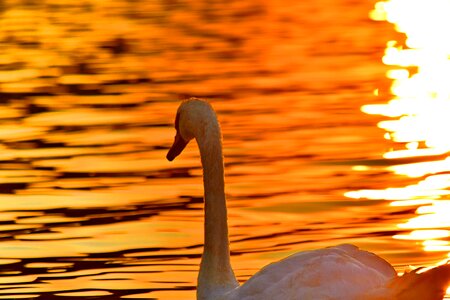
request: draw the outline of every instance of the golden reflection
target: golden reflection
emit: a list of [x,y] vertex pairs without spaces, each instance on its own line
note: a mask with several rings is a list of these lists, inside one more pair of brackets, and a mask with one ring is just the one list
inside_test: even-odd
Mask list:
[[[121,298],[192,299],[202,246],[203,191],[196,147],[187,148],[184,158],[173,168],[165,162],[166,147],[173,139],[173,114],[178,105],[177,99],[192,95],[210,98],[218,109],[223,123],[233,260],[238,279],[243,281],[268,262],[300,250],[329,246],[330,240],[357,241],[361,246],[387,255],[403,243],[418,243],[431,253],[442,254],[450,239],[447,227],[421,228],[422,224],[442,209],[438,205],[448,190],[444,174],[431,176],[421,185],[408,181],[409,188],[395,188],[384,191],[354,191],[349,196],[394,200],[390,205],[365,201],[371,208],[368,218],[377,220],[408,206],[420,207],[416,219],[401,221],[397,242],[386,249],[379,249],[387,237],[372,238],[378,232],[389,232],[393,219],[355,226],[353,216],[368,209],[366,205],[347,206],[336,200],[349,181],[346,165],[311,167],[311,163],[337,158],[345,160],[373,148],[373,142],[365,143],[359,133],[366,129],[364,116],[347,113],[371,87],[374,75],[380,68],[373,61],[373,50],[383,36],[364,19],[369,3],[315,2],[237,1],[221,4],[204,1],[88,1],[75,2],[2,1],[0,25],[0,90],[3,100],[0,106],[0,214],[2,242],[0,261],[2,266],[0,299],[47,297],[119,297],[114,290],[131,292]],[[446,169],[442,162],[420,161],[421,156],[444,156],[448,148],[435,146],[442,142],[437,134],[433,140],[430,130],[406,130],[401,127],[419,124],[414,114],[429,107],[422,98],[414,98],[414,106],[399,96],[388,106],[365,106],[364,111],[403,119],[397,123],[388,121],[379,125],[387,129],[386,138],[404,145],[386,154],[385,158],[398,159],[413,157],[409,165],[392,166],[390,170],[410,177]],[[397,41],[390,41],[384,63],[399,62],[386,76],[397,83],[391,87],[399,95],[406,95],[418,79],[414,59],[422,53]],[[385,11],[394,10],[382,2],[372,14],[373,19],[393,18]],[[359,163],[353,169],[361,173],[384,169]],[[374,97],[385,97],[385,88],[373,90]],[[434,93],[434,102],[440,101],[444,92]],[[231,32],[238,18],[241,30]],[[311,35],[311,28],[317,28],[320,34]],[[435,121],[445,122],[443,112]],[[355,144],[365,148],[355,152]]]
[[[415,230],[407,234],[402,234],[396,235],[393,237],[398,239],[413,240],[421,240],[428,239],[430,240],[426,242],[431,242],[432,239],[444,238],[450,236],[450,231],[446,230]],[[435,242],[437,241],[432,241]]]
[[450,73],[450,41],[444,37],[449,35],[450,20],[447,16],[450,10],[450,1],[436,1],[430,2],[423,0],[406,1],[402,0],[392,0],[378,3],[370,16],[376,20],[386,20],[391,23],[395,24],[397,31],[405,33],[407,38],[403,46],[397,41],[389,41],[382,61],[387,65],[394,66],[387,73],[387,77],[392,79],[391,92],[395,97],[386,104],[370,105],[363,106],[362,110],[369,114],[378,114],[399,119],[380,122],[379,127],[385,129],[389,134],[389,139],[401,143],[406,143],[408,150],[392,151],[385,154],[385,158],[392,158],[422,155],[436,155],[445,153],[450,150],[450,142],[446,130],[450,124],[448,113],[450,106],[450,86],[447,81]]
[[[390,22],[395,25],[397,31],[405,34],[406,38],[404,42],[392,40],[388,42],[382,62],[390,67],[385,76],[392,81],[390,92],[391,98],[386,104],[366,105],[362,107],[362,111],[368,114],[380,115],[391,118],[378,123],[378,127],[386,131],[385,138],[393,143],[392,149],[383,155],[390,166],[382,168],[395,174],[410,178],[420,178],[417,183],[383,189],[372,189],[352,191],[345,194],[349,198],[383,199],[392,201],[390,206],[405,206],[416,207],[415,216],[397,225],[402,232],[393,236],[394,239],[418,242],[425,252],[449,252],[446,257],[450,257],[450,203],[449,199],[450,189],[450,139],[448,133],[450,126],[450,85],[448,81],[450,73],[450,40],[446,38],[450,33],[450,2],[445,0],[436,1],[418,0],[389,0],[378,2],[370,15],[373,20]],[[353,171],[368,172],[373,168],[366,166],[354,166]],[[383,96],[379,89],[374,91],[375,96]],[[398,163],[403,159],[409,163]],[[450,294],[450,287],[446,293]]]

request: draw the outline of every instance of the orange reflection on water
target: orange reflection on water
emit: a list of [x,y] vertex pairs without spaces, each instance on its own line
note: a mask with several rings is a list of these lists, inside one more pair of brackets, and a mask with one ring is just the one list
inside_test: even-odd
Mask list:
[[450,150],[450,137],[445,133],[450,124],[448,116],[450,105],[450,86],[447,81],[450,74],[450,41],[446,38],[450,33],[450,20],[448,16],[450,9],[450,2],[444,0],[431,2],[423,0],[393,0],[384,2],[379,2],[371,15],[373,19],[382,20],[395,24],[397,31],[407,34],[403,45],[398,41],[389,41],[383,59],[384,64],[394,67],[387,72],[387,77],[392,79],[391,92],[395,97],[386,104],[370,105],[363,106],[362,110],[369,114],[379,114],[397,119],[380,122],[379,127],[385,129],[388,133],[386,137],[400,143],[405,143],[409,152],[403,150],[399,153],[392,151],[385,154],[385,158],[391,158],[421,155],[434,155],[446,153]]
[[[379,199],[391,200],[391,206],[403,206],[416,207],[415,216],[397,225],[401,231],[392,237],[397,240],[412,241],[420,244],[425,252],[450,252],[450,201],[448,200],[450,192],[450,137],[447,132],[450,127],[450,87],[448,80],[450,73],[450,42],[447,38],[450,34],[450,2],[445,0],[428,1],[424,0],[389,0],[378,2],[370,15],[373,20],[387,21],[395,25],[396,30],[406,36],[406,41],[388,41],[382,63],[392,67],[385,76],[392,81],[390,92],[391,98],[386,104],[364,105],[361,110],[368,114],[381,115],[389,118],[378,123],[379,128],[386,130],[385,139],[392,141],[392,148],[383,155],[387,161],[382,169],[407,178],[421,178],[417,183],[400,186],[394,183],[395,187],[383,189],[370,189],[347,192],[346,197],[354,198]],[[368,166],[360,166],[354,170],[364,172],[373,168]],[[380,91],[376,89],[374,96],[380,96]]]
[[[213,1],[137,1],[116,0],[57,3],[7,0],[2,2],[0,26],[0,91],[7,99],[0,104],[0,186],[1,284],[0,299],[65,297],[83,299],[90,297],[122,298],[193,299],[203,242],[203,190],[198,150],[192,142],[180,159],[170,165],[164,157],[174,135],[173,118],[180,98],[192,95],[211,99],[223,126],[232,262],[238,279],[243,282],[264,265],[298,251],[350,242],[385,256],[398,266],[402,254],[410,251],[398,249],[406,240],[391,241],[389,234],[393,224],[407,222],[398,215],[399,206],[419,201],[430,206],[447,190],[435,185],[423,196],[420,186],[412,187],[408,197],[402,190],[390,190],[400,198],[390,206],[372,201],[341,201],[341,191],[363,178],[348,171],[347,165],[328,165],[330,159],[351,160],[373,156],[375,142],[367,137],[367,117],[353,110],[371,90],[382,67],[372,59],[383,35],[375,24],[366,20],[368,3],[343,1],[233,1],[229,3]],[[444,248],[445,228],[418,229],[404,227],[416,238],[428,237],[425,247]],[[414,70],[390,70],[389,77],[400,81],[408,79]],[[404,151],[418,151],[424,145],[412,140]],[[387,187],[384,181],[376,179],[365,188]],[[355,170],[371,172],[369,166],[356,166]],[[392,43],[393,54],[400,52]],[[376,94],[383,96],[381,87]]]

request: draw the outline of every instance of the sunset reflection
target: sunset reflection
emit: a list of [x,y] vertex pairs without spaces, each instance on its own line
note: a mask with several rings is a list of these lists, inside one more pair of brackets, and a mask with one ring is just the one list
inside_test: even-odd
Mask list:
[[[241,283],[262,267],[296,252],[350,242],[387,259],[401,273],[408,264],[430,265],[448,256],[450,226],[444,216],[449,213],[450,183],[450,143],[446,135],[449,88],[445,82],[448,77],[448,10],[445,2],[436,0],[434,8],[416,0],[379,2],[371,14],[372,20],[388,20],[408,35],[408,41],[396,40],[391,24],[367,20],[374,4],[369,1],[132,1],[126,0],[42,1],[5,0],[0,3],[0,223],[0,299],[40,298],[101,299],[194,299],[200,259],[203,249],[203,190],[202,171],[197,147],[192,142],[178,161],[169,164],[165,158],[174,136],[174,115],[181,100],[193,97],[209,100],[216,110],[223,132],[223,148],[232,265]],[[380,158],[386,144],[393,148]],[[379,62],[386,44],[384,63]]]
[[[392,40],[387,43],[383,63],[390,67],[385,77],[393,81],[387,95],[381,95],[377,89],[375,96],[391,97],[387,104],[364,105],[361,110],[368,114],[379,115],[389,118],[378,123],[378,127],[386,131],[385,138],[392,142],[390,150],[383,155],[386,160],[386,167],[378,167],[398,175],[417,179],[416,183],[403,186],[393,183],[391,188],[358,190],[345,193],[349,198],[383,199],[392,201],[389,205],[415,208],[415,216],[397,225],[401,233],[395,234],[394,239],[420,243],[424,252],[448,252],[445,257],[450,257],[450,203],[449,199],[450,189],[450,136],[447,131],[450,126],[450,85],[448,81],[450,74],[450,40],[446,37],[450,36],[450,2],[445,0],[436,1],[416,0],[391,0],[377,3],[370,15],[373,20],[387,21],[395,25],[397,31],[406,35],[406,41]],[[353,170],[366,171],[361,168]],[[374,167],[366,166],[366,170]]]

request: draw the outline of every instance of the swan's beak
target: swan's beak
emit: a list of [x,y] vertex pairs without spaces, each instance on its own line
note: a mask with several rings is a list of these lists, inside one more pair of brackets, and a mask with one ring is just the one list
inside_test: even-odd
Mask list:
[[181,153],[188,143],[188,141],[185,141],[177,131],[174,142],[172,146],[166,156],[166,158],[170,161],[172,161],[174,159]]

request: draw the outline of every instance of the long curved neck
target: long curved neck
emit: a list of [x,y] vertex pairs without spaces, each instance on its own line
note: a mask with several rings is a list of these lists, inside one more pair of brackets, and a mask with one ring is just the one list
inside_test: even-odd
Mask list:
[[202,135],[196,138],[200,149],[201,158],[203,169],[203,175],[205,199],[205,229],[204,252],[202,258],[200,269],[197,294],[199,299],[214,299],[216,294],[225,292],[238,286],[238,284],[230,264],[228,231],[226,202],[224,190],[224,170],[220,127],[214,115],[214,120],[210,120]]

